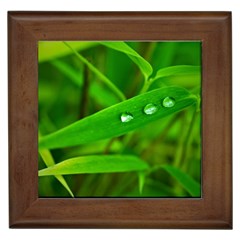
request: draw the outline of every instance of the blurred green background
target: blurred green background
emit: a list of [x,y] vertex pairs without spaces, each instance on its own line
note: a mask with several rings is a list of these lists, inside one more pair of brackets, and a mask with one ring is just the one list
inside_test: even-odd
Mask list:
[[[146,175],[142,194],[139,191],[137,174],[131,172],[119,173],[68,175],[64,176],[68,185],[75,197],[193,197],[177,179],[163,169],[154,169],[157,165],[166,164],[171,165],[185,173],[197,184],[201,184],[201,111],[196,111],[196,106],[191,106],[182,111],[153,122],[134,131],[126,136],[103,140],[78,146],[56,149],[49,151],[56,163],[72,157],[100,154],[132,154],[138,156],[149,164],[153,169]],[[63,42],[45,42],[39,42],[39,73],[38,77],[39,95],[39,133],[44,136],[99,111],[120,102],[115,94],[101,82],[95,74],[89,70]],[[102,45],[97,42],[72,42],[71,46],[107,77],[129,98],[138,95],[143,85],[144,79],[136,64],[125,54]],[[201,42],[125,42],[153,66],[153,77],[159,69],[180,65],[201,66]],[[201,77],[195,74],[177,75],[173,74],[153,83],[149,90],[166,86],[180,86],[201,97]],[[52,176],[47,177],[39,177],[39,197],[70,197],[69,192]],[[47,167],[39,154],[39,170]],[[200,197],[200,193],[195,197]]]

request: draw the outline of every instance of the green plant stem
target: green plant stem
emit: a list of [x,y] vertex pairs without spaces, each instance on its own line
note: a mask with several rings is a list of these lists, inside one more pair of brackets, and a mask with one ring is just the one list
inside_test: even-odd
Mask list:
[[66,42],[64,40],[63,42],[66,46],[72,50],[72,51],[80,61],[81,61],[94,73],[98,76],[100,80],[108,86],[118,97],[121,101],[127,100],[126,99],[126,97],[124,95],[111,81],[95,67],[85,58],[81,55]]
[[147,80],[145,78],[144,84],[141,90],[140,89],[140,94],[142,94],[146,92],[147,92],[147,91],[149,88],[152,82],[152,79],[151,78]]
[[[141,94],[147,92],[152,83],[156,80],[158,79],[156,78],[150,78],[147,80],[145,80],[144,84],[142,88],[143,89],[141,89],[139,94]],[[167,86],[165,83],[161,82],[162,86]]]

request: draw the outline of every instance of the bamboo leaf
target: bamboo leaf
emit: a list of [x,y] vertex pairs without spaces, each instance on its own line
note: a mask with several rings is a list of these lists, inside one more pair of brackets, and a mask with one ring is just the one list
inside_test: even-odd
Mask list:
[[[166,88],[156,89],[114,105],[87,117],[72,124],[53,133],[39,138],[39,148],[57,148],[71,146],[93,142],[99,140],[123,135],[128,132],[141,127],[153,121],[158,119],[180,111],[189,106],[196,103],[197,99],[195,95],[191,95],[188,91],[183,88],[175,87],[164,87]],[[144,113],[143,108],[149,103],[156,104],[157,110],[154,114],[148,115]],[[168,97],[174,98],[175,105],[171,107],[163,107],[163,100]],[[121,122],[121,114],[131,113],[133,119],[128,122]]]
[[105,46],[121,52],[124,53],[138,66],[145,78],[146,79],[151,75],[153,71],[152,67],[149,63],[148,61],[147,61],[141,56],[133,49],[128,45],[124,42],[118,41],[116,42],[98,42],[101,44]]
[[187,190],[192,197],[200,197],[201,195],[201,188],[199,183],[195,181],[192,177],[178,169],[178,168],[168,165],[164,165],[160,167],[166,171],[180,183],[185,190]]
[[152,82],[160,78],[171,76],[184,76],[182,77],[189,75],[198,76],[200,80],[201,74],[201,70],[200,66],[181,65],[176,65],[178,66],[174,66],[163,68],[158,70],[155,76],[152,80]]
[[178,66],[173,66],[160,69],[159,69],[154,77],[145,82],[141,91],[141,93],[146,92],[149,88],[151,84],[158,80],[161,80],[160,84],[168,86],[169,85],[177,86],[181,86],[187,88],[189,88],[194,87],[199,85],[201,80],[201,70],[200,66],[182,65],[176,65]]
[[[43,160],[47,167],[51,167],[51,166],[55,165],[54,159],[53,158],[49,150],[45,149],[43,149],[39,151],[39,153],[41,156]],[[66,181],[63,176],[59,175],[54,175],[56,178],[63,186],[69,193],[73,198],[74,196]]]
[[125,172],[142,171],[148,169],[148,164],[143,161],[135,156],[127,155],[93,155],[91,156],[86,156],[78,157],[66,160],[53,166],[43,169],[39,171],[39,176],[58,175],[81,174],[106,173]]

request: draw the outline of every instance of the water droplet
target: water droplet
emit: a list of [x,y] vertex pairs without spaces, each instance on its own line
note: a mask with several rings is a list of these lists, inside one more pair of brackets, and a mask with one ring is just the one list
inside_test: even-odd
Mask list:
[[129,122],[133,119],[133,115],[129,113],[125,112],[127,113],[122,113],[121,116],[121,122]]
[[145,114],[150,115],[154,114],[158,110],[156,105],[151,103],[149,104],[147,104],[144,108],[143,110]]
[[166,99],[165,97],[162,103],[163,107],[171,108],[172,107],[175,105],[175,100],[174,99],[170,97],[166,97]]

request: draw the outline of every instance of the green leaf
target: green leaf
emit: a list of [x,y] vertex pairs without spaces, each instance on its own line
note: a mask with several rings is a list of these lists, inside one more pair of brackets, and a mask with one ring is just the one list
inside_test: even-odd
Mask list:
[[[38,44],[38,59],[39,63],[68,55],[69,54],[73,54],[71,53],[73,52],[68,49],[63,47],[62,42],[63,41],[39,41]],[[76,41],[72,41],[72,42],[71,46],[75,49],[78,50],[84,50],[95,46],[99,43],[92,41],[93,42]]]
[[185,190],[187,190],[192,197],[200,197],[201,195],[201,189],[200,184],[187,174],[183,172],[177,168],[174,167],[169,165],[164,165],[160,167],[166,171],[180,183]]
[[[93,142],[98,140],[121,136],[128,132],[141,127],[153,121],[158,119],[180,111],[185,108],[197,102],[197,99],[195,95],[191,95],[188,91],[183,88],[175,87],[164,87],[166,88],[156,89],[114,105],[87,117],[72,124],[53,133],[39,138],[39,148],[57,148],[71,146]],[[144,107],[150,103],[155,104],[158,109],[154,114],[148,115],[143,112]],[[175,101],[175,105],[172,107],[162,107],[162,100],[167,97],[172,97]],[[128,122],[121,122],[121,115],[124,113],[131,113],[134,118]]]
[[[41,156],[43,160],[47,167],[51,167],[51,166],[55,165],[54,159],[53,158],[49,150],[45,149],[43,149],[39,151],[39,153]],[[71,190],[68,185],[63,176],[59,175],[55,175],[56,178],[63,186],[69,193],[73,198],[74,196]]]
[[138,171],[142,171],[148,169],[148,164],[143,161],[135,156],[127,155],[93,155],[91,156],[86,156],[78,157],[66,160],[53,166],[43,169],[39,171],[39,176],[57,175],[82,174],[105,173],[127,172]]
[[157,71],[156,76],[151,80],[154,81],[160,78],[171,76],[181,76],[183,77],[189,75],[194,75],[199,77],[200,80],[201,74],[201,70],[200,66],[181,65],[180,65],[176,66],[174,66],[163,68]]
[[133,49],[128,45],[124,42],[118,41],[116,42],[98,42],[101,44],[105,46],[121,52],[124,53],[138,66],[145,78],[146,79],[151,75],[153,71],[152,67],[149,63],[148,61],[147,61],[141,56]]
[[146,92],[149,88],[151,84],[158,80],[162,80],[156,83],[161,86],[157,86],[159,87],[164,85],[166,86],[170,85],[179,86],[186,88],[196,87],[196,86],[200,85],[201,77],[201,70],[200,66],[182,65],[176,65],[178,66],[174,66],[163,68],[157,71],[156,75],[152,78],[145,82],[141,91],[141,93]]

